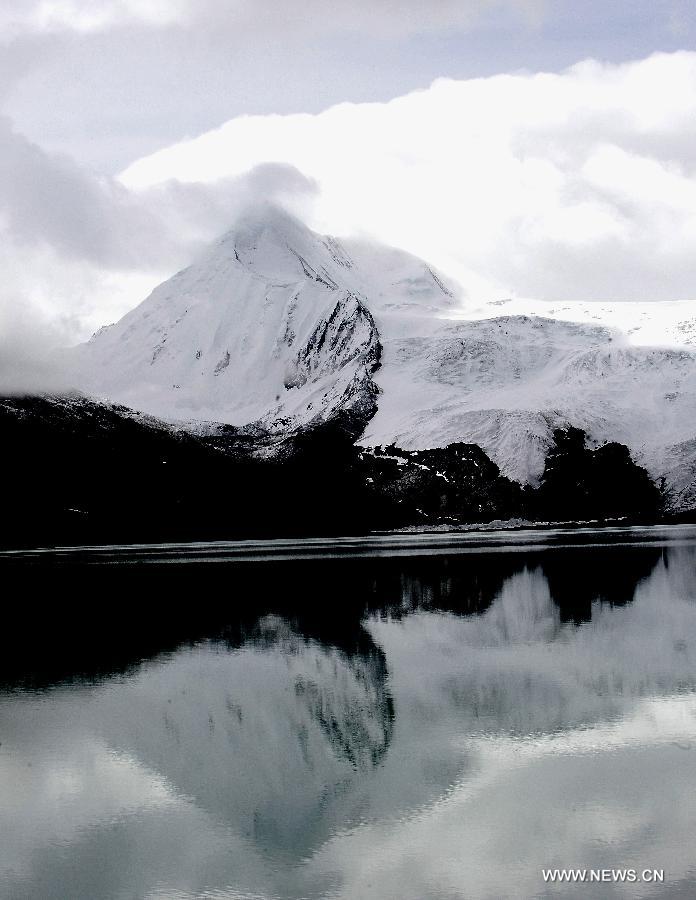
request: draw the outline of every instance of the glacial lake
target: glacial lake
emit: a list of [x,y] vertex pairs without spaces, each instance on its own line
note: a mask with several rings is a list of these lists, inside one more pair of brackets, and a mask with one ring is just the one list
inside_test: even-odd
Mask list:
[[[4,601],[0,667],[0,897],[15,900],[315,900],[451,900],[455,898],[696,897],[696,527],[399,535],[359,539],[139,546],[0,554]],[[663,870],[662,883],[545,884],[541,870],[553,868]]]

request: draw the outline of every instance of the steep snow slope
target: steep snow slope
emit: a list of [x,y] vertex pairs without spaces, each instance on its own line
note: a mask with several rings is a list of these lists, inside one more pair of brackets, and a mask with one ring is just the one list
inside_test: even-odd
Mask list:
[[242,425],[253,422],[267,428],[285,430],[346,411],[366,421],[374,411],[375,390],[370,376],[379,363],[380,346],[372,312],[364,297],[369,289],[372,307],[389,315],[398,309],[407,320],[413,310],[422,315],[437,305],[451,305],[451,294],[426,265],[399,251],[355,248],[368,264],[363,272],[337,240],[317,235],[277,208],[264,207],[243,220],[194,264],[158,287],[144,302],[117,323],[98,332],[87,345],[78,348],[80,379],[89,390],[171,420],[212,420]]
[[451,287],[424,263],[398,250],[316,235],[289,215],[268,206],[239,221],[203,258],[156,289],[141,305],[79,349],[82,384],[89,390],[173,421],[211,421],[258,425],[273,434],[348,412],[363,445],[396,443],[407,450],[437,447],[456,441],[478,443],[511,478],[537,482],[556,426],[574,425],[585,429],[592,441],[620,440],[656,479],[665,477],[676,507],[696,504],[696,303],[652,304],[545,304],[506,299],[476,307],[460,303]]

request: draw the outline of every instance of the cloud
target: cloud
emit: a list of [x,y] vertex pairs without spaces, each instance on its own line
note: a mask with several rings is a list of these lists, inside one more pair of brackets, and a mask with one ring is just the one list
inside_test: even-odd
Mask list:
[[195,139],[182,142],[135,162],[122,175],[123,184],[140,191],[172,178],[193,184],[213,184],[265,161],[283,161],[315,179],[322,190],[313,224],[343,234],[362,231],[426,257],[463,279],[472,288],[550,299],[676,299],[696,294],[696,148],[696,53],[676,52],[616,66],[587,60],[559,74],[516,74],[466,80],[439,79],[431,87],[385,103],[339,104],[317,115],[241,116]]
[[[109,179],[96,177],[66,157],[47,153],[13,130],[7,119],[0,121],[0,212],[4,231],[19,243],[46,243],[67,258],[87,259],[105,266],[146,266],[149,260],[165,253],[165,235],[161,224],[140,198],[135,198],[121,185]],[[134,235],[148,238],[139,248],[133,239]]]
[[114,27],[135,23],[153,26],[164,26],[177,22],[186,11],[187,3],[183,0],[28,0],[8,0],[0,13],[0,23],[6,38],[28,33],[74,31],[82,34],[101,31]]
[[[571,0],[444,0],[426,5],[409,0],[334,0],[281,3],[274,0],[174,0],[161,4],[102,0],[78,3],[7,0],[0,5],[0,100],[21,131],[48,148],[65,151],[101,171],[115,173],[133,160],[169,144],[201,133],[239,114],[318,112],[340,101],[385,101],[426,85],[441,75],[462,78],[523,69],[558,71],[581,58],[594,57],[616,62],[643,57],[654,49],[675,50],[696,45],[696,21],[687,0],[586,0],[581,5]],[[673,27],[674,11],[682,4],[684,22],[678,36]]]
[[13,130],[9,120],[0,118],[0,233],[21,245],[49,246],[63,258],[84,260],[107,269],[134,270],[166,269],[179,262],[185,262],[196,245],[207,241],[230,222],[236,208],[260,197],[288,198],[314,190],[311,182],[290,166],[282,164],[265,164],[245,175],[221,179],[216,185],[165,183],[135,194],[114,178],[96,176],[66,156],[48,153]]
[[157,271],[188,262],[193,252],[227,227],[239,208],[264,198],[289,203],[295,198],[310,196],[317,188],[311,180],[286,163],[264,163],[243,174],[218,179],[214,186],[201,183],[178,183],[174,178],[135,193],[116,179],[93,174],[64,155],[48,153],[13,130],[10,120],[0,118],[0,231],[5,241],[24,248],[51,249],[59,260],[86,262],[107,271]]
[[11,0],[4,4],[0,19],[4,34],[11,37],[27,33],[52,33],[64,31],[88,34],[134,25],[156,28],[177,27],[187,28],[222,29],[227,33],[272,32],[276,34],[291,32],[311,33],[347,31],[367,32],[373,35],[376,30],[390,36],[451,28],[467,29],[477,24],[490,12],[508,10],[516,16],[533,20],[541,14],[546,5],[545,0],[443,0],[429,5],[411,0],[382,0],[376,3],[369,0],[306,0],[301,4],[279,3],[275,0],[239,0],[232,4],[224,0],[29,0]]
[[270,199],[301,214],[317,189],[311,180],[285,164],[263,164],[240,176],[221,179],[214,185],[167,182],[137,193],[112,178],[97,177],[66,157],[47,153],[14,131],[8,121],[0,118],[0,268],[4,274],[0,286],[0,393],[70,389],[58,349],[86,338],[100,325],[117,319],[149,293],[155,285],[183,266],[212,239],[222,233],[245,207]]
[[230,225],[240,207],[270,198],[289,204],[316,228],[338,234],[370,236],[420,255],[462,280],[473,302],[514,294],[556,301],[578,299],[672,299],[695,296],[696,276],[696,53],[678,52],[618,66],[587,61],[558,74],[517,74],[465,80],[439,79],[431,87],[384,103],[338,104],[319,114],[239,116],[217,129],[138,160],[117,179],[95,175],[66,156],[48,153],[15,131],[8,119],[0,119],[0,260],[0,319],[5,337],[0,349],[0,371],[42,363],[47,347],[84,338],[98,326],[119,317]]

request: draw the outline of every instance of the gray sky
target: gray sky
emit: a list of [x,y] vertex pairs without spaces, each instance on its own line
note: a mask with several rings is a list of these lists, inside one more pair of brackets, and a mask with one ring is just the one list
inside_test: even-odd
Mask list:
[[303,0],[302,4],[268,0],[2,0],[0,15],[0,357],[21,322],[21,344],[82,339],[99,325],[117,318],[227,226],[239,204],[270,193],[317,198],[308,223],[337,233],[365,233],[430,258],[484,298],[515,294],[543,299],[679,299],[696,294],[696,8],[691,0]]

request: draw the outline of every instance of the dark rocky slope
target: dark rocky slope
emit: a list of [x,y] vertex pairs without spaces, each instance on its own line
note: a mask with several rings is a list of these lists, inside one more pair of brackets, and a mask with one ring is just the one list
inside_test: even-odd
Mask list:
[[653,521],[661,514],[661,494],[644,471],[633,463],[626,448],[612,443],[594,450],[586,448],[582,431],[559,432],[539,489],[524,488],[505,477],[478,446],[460,443],[433,450],[405,451],[394,446],[368,449],[356,447],[350,421],[339,417],[321,426],[297,430],[269,447],[267,434],[256,440],[252,434],[227,427],[197,436],[120,406],[103,405],[83,398],[32,397],[0,400],[0,438],[5,466],[0,537],[2,546],[213,539],[354,533],[412,525],[449,525],[515,517],[542,520],[629,518]]

